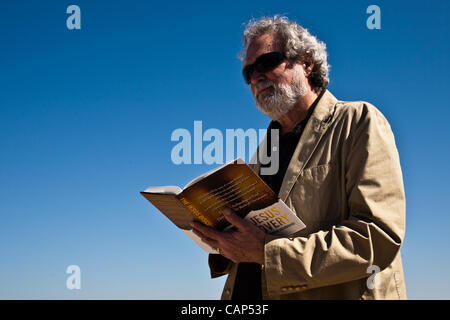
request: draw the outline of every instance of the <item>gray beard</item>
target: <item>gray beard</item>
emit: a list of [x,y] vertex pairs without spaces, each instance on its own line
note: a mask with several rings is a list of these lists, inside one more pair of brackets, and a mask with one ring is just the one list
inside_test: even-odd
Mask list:
[[256,89],[264,88],[270,86],[272,87],[272,92],[260,94],[255,99],[256,105],[258,109],[273,120],[277,120],[284,115],[291,111],[300,99],[307,94],[307,87],[298,73],[295,73],[292,85],[282,84],[278,84],[268,80],[258,83]]

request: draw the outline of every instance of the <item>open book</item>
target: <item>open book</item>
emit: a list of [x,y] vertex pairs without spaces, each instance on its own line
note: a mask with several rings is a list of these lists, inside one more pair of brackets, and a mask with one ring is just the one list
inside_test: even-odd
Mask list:
[[184,189],[174,186],[150,187],[140,193],[187,235],[206,251],[210,253],[217,253],[214,249],[201,241],[199,237],[194,234],[189,224],[192,221],[197,221],[219,230],[223,230],[231,225],[221,213],[222,208],[228,207],[241,217],[251,222],[267,233],[283,236],[288,236],[304,228],[304,224],[291,209],[284,204],[271,189],[243,160],[239,158],[206,173],[189,182]]

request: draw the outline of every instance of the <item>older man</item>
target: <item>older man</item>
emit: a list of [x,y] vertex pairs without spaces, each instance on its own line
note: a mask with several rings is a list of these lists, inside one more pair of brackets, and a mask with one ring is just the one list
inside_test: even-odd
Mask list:
[[[273,120],[268,130],[279,129],[280,166],[276,175],[261,176],[285,202],[305,223],[307,228],[289,237],[280,237],[266,234],[228,210],[224,216],[238,228],[230,232],[220,232],[193,222],[194,230],[205,242],[218,249],[219,255],[210,255],[209,260],[212,277],[228,274],[222,299],[405,299],[406,295],[400,250],[405,230],[405,201],[400,163],[393,135],[389,124],[380,111],[366,101],[346,102],[337,100],[326,88],[328,84],[328,65],[325,45],[300,26],[284,17],[276,17],[250,21],[244,34],[243,43],[244,47],[243,72],[245,80],[250,86],[258,108]],[[260,174],[262,165],[258,162],[252,167]],[[271,143],[262,143],[259,148],[265,148]]]

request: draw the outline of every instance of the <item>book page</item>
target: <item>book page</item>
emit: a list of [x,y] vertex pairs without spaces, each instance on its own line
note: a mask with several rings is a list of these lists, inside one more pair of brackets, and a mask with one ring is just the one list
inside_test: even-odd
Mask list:
[[256,210],[264,208],[276,202],[277,198],[275,194],[255,172],[246,163],[230,163],[186,188],[182,193],[177,196],[183,204],[189,208],[198,219],[206,225],[219,229],[222,229],[229,224],[227,220],[222,215],[221,211],[224,207],[228,207],[236,212],[239,216],[243,217],[252,210]]
[[218,254],[218,252],[213,248],[207,244],[200,240],[202,239],[196,235],[192,230],[181,230],[189,237],[198,245],[204,250],[209,253],[214,254]]
[[182,192],[182,189],[180,187],[176,186],[160,186],[158,187],[151,187],[147,188],[144,192],[151,193],[166,194],[177,195]]
[[226,166],[232,163],[245,163],[245,161],[240,158],[238,158],[222,165],[207,172],[195,178],[186,184],[185,189],[199,181],[203,179]]

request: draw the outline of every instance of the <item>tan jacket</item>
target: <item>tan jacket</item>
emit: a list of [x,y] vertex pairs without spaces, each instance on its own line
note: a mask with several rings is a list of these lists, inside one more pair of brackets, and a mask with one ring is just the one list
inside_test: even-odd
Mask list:
[[[381,112],[367,102],[340,102],[327,90],[317,105],[300,139],[284,177],[279,196],[301,219],[307,228],[288,238],[267,235],[265,242],[265,263],[262,268],[263,299],[407,299],[400,250],[405,231],[405,200],[401,168],[393,134],[387,121]],[[212,278],[229,273],[221,299],[231,299],[238,265],[219,255],[209,255],[209,262]],[[259,173],[260,163],[252,166]]]

